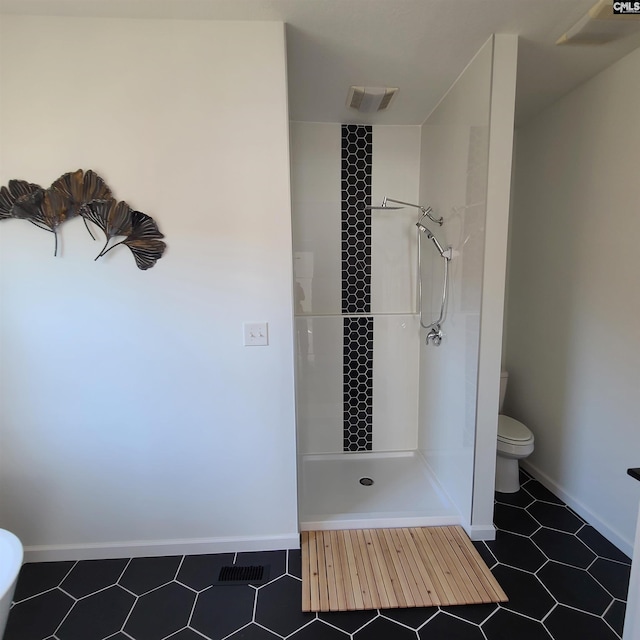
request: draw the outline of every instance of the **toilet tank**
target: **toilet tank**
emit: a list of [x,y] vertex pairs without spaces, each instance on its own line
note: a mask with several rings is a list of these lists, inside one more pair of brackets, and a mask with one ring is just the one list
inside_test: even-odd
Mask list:
[[500,381],[499,404],[499,413],[503,413],[503,406],[506,393],[507,384],[508,380],[508,372],[504,371],[501,371]]

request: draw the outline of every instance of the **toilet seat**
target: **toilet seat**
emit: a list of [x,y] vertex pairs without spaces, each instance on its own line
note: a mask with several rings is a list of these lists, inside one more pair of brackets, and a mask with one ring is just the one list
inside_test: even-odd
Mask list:
[[526,446],[533,443],[534,437],[531,431],[522,423],[508,416],[500,414],[498,417],[498,441],[514,446]]

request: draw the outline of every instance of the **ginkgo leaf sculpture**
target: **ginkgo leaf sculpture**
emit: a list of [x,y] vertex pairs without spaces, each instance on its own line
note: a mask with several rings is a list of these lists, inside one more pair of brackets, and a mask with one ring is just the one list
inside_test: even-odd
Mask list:
[[[113,199],[106,201],[95,201],[87,205],[82,215],[102,229],[107,239],[102,251],[97,255],[96,260],[117,246],[123,244],[129,247],[133,254],[137,265],[142,271],[151,268],[162,255],[167,245],[160,239],[164,237],[158,229],[157,225],[151,217],[139,211],[132,211],[126,202],[117,202]],[[109,247],[108,246],[111,239],[119,236],[126,236],[123,240]]]
[[164,236],[158,229],[157,225],[151,217],[138,211],[132,211],[132,228],[131,232],[123,242],[132,251],[137,265],[142,270],[146,270],[154,266],[156,262],[162,255],[167,245],[161,240]]
[[38,227],[53,233],[55,239],[54,256],[57,255],[58,243],[57,228],[68,218],[68,201],[62,194],[51,189],[46,190],[39,189],[26,196],[19,198],[13,205],[13,217],[27,219]]
[[44,190],[39,185],[27,182],[23,180],[15,180],[10,180],[7,187],[4,186],[0,188],[0,219],[7,219],[15,216],[13,210],[15,203],[25,199],[35,192]]
[[60,192],[66,196],[69,201],[69,207],[74,211],[74,215],[77,215],[81,206],[89,203],[95,200],[106,200],[112,197],[111,190],[100,176],[91,170],[85,172],[81,169],[74,172],[70,172],[63,175],[51,184],[51,188]]
[[[145,270],[152,268],[167,248],[162,240],[163,236],[154,220],[144,213],[132,210],[126,202],[114,200],[110,189],[102,178],[92,170],[84,171],[80,169],[61,176],[46,190],[38,185],[21,180],[10,180],[7,186],[0,187],[0,220],[14,218],[27,220],[39,228],[52,232],[55,238],[54,257],[58,252],[58,227],[67,220],[77,216],[81,216],[91,236],[95,240],[87,223],[91,222],[101,228],[106,237],[106,243],[96,258],[100,258],[117,246],[122,245],[129,247],[139,268]],[[120,236],[124,239],[109,246],[110,241]]]
[[102,250],[98,255],[96,259],[104,255],[111,239],[118,236],[126,236],[130,232],[131,226],[131,210],[127,203],[123,201],[119,202],[114,199],[107,200],[96,200],[87,204],[81,211],[81,215],[86,219],[97,225],[105,234],[107,240]]
[[[88,204],[96,200],[102,200],[111,199],[112,195],[110,189],[102,178],[97,174],[91,170],[85,172],[81,169],[74,172],[70,172],[63,175],[51,184],[51,188],[65,195],[68,201],[69,218],[80,214],[83,207]],[[85,222],[87,230],[93,239],[95,239],[88,226]]]

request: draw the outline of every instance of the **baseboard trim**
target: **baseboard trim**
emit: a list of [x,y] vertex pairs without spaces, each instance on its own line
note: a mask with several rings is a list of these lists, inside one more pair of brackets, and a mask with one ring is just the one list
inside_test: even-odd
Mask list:
[[68,561],[138,557],[153,557],[169,555],[193,555],[290,549],[300,549],[299,533],[295,532],[290,534],[271,536],[229,537],[146,541],[138,541],[60,545],[24,546],[24,562]]
[[471,540],[477,541],[484,540],[495,540],[496,536],[496,530],[495,526],[491,525],[477,525],[465,526],[463,525],[465,529]]
[[525,471],[529,471],[539,482],[561,499],[572,509],[624,553],[630,557],[633,555],[633,542],[625,539],[615,530],[611,528],[594,513],[583,504],[568,493],[545,473],[527,460],[521,460],[520,464]]

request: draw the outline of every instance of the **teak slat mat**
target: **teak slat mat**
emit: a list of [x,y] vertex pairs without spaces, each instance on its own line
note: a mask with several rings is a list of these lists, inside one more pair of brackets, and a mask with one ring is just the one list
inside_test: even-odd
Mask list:
[[302,608],[303,612],[363,610],[369,609],[506,602],[508,598],[460,526],[443,526],[439,527],[324,531],[302,531]]

